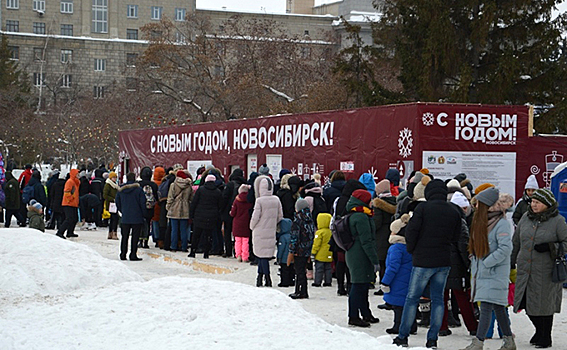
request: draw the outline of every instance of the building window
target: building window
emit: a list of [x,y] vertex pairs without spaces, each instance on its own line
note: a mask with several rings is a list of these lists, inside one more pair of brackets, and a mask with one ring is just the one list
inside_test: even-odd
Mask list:
[[309,36],[310,34],[309,35],[309,30],[304,30],[304,34],[305,36]]
[[104,96],[104,87],[102,86],[94,86],[93,89],[93,93],[95,98],[103,98]]
[[127,39],[136,40],[138,40],[138,30],[136,29],[127,29]]
[[12,60],[19,60],[19,47],[17,46],[8,46],[8,50],[9,50],[11,55],[10,58]]
[[97,33],[108,33],[108,0],[92,0],[92,32]]
[[6,31],[11,32],[19,32],[19,21],[15,20],[7,20],[6,23]]
[[34,82],[34,86],[45,86],[45,73],[34,73],[33,76]]
[[65,0],[67,1],[61,1],[60,6],[60,12],[63,13],[72,14],[73,12],[73,2],[69,0]]
[[45,23],[41,22],[33,22],[33,33],[36,34],[46,34],[46,27]]
[[130,18],[138,18],[138,5],[127,5],[127,17]]
[[154,20],[160,20],[162,15],[162,7],[154,6],[152,6],[151,9],[151,19]]
[[33,10],[36,11],[45,11],[45,0],[33,0]]
[[63,75],[61,81],[61,87],[68,88],[70,88],[72,83],[72,75],[70,74],[65,74],[67,75]]
[[68,36],[73,36],[73,25],[69,24],[61,24],[61,35]]
[[175,36],[175,41],[178,43],[186,43],[187,40],[186,39],[185,35],[179,31],[176,31]]
[[19,0],[7,0],[6,7],[8,9],[19,9]]
[[61,52],[61,62],[64,63],[71,63],[72,61],[72,56],[73,52],[72,50],[62,49]]
[[138,81],[137,78],[129,77],[127,77],[126,80],[126,89],[130,91],[134,91],[137,89],[137,85]]
[[138,57],[138,54],[134,53],[127,53],[126,56],[126,65],[132,67],[133,67],[137,64],[136,63]]
[[186,9],[184,8],[176,8],[175,11],[175,20],[178,21],[185,21],[186,13]]
[[34,60],[39,61],[43,61],[44,58],[43,55],[44,50],[41,48],[33,48],[34,58]]
[[105,71],[106,69],[106,59],[95,59],[94,62],[94,70],[97,71]]

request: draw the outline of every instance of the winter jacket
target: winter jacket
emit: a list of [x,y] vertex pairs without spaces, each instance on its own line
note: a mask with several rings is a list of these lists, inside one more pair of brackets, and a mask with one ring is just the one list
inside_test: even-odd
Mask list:
[[[147,219],[153,217],[155,205],[158,201],[158,187],[151,179],[153,174],[151,168],[147,167],[142,167],[140,174],[141,181],[139,181],[140,186],[145,193],[144,189],[147,185],[150,188],[153,196],[154,204],[150,209],[147,209],[146,215]],[[146,196],[146,202],[149,200]],[[147,202],[145,207],[147,208]]]
[[376,184],[374,181],[373,175],[369,173],[365,173],[360,176],[359,180],[365,187],[364,189],[371,193],[373,199],[376,195],[375,192],[375,188]]
[[556,245],[553,245],[550,252],[538,252],[534,249],[534,245],[543,243],[562,242],[564,246],[564,250],[567,251],[567,225],[563,216],[558,215],[541,222],[532,221],[526,213],[518,223],[513,239],[512,263],[517,265],[517,274],[514,304],[514,312],[519,311],[520,302],[526,296],[526,313],[531,316],[548,316],[560,312],[563,293],[561,283],[553,283],[551,279],[554,262]]
[[62,202],[62,206],[66,206],[78,208],[79,206],[79,188],[80,182],[77,177],[78,169],[70,169],[70,177],[65,184],[63,197]]
[[317,225],[318,229],[315,233],[315,236],[313,242],[312,252],[311,254],[315,256],[315,260],[322,262],[332,262],[332,254],[329,243],[332,236],[332,233],[330,229],[330,224],[332,217],[329,213],[323,213],[318,216],[317,221]]
[[346,206],[353,192],[358,189],[362,189],[366,190],[366,188],[360,181],[353,179],[349,179],[346,183],[340,196],[337,202],[336,208],[336,212],[332,214],[336,217],[337,216],[344,216],[347,212]]
[[41,184],[41,180],[34,176],[32,176],[27,186],[33,187],[33,195],[32,199],[34,199],[38,202],[44,207],[47,205],[47,196],[45,191],[45,187]]
[[468,250],[469,234],[469,230],[464,212],[459,208],[457,208],[461,213],[461,232],[457,241],[451,243],[451,267],[446,284],[446,289],[463,290],[470,288],[470,275],[469,271],[470,267],[470,262]]
[[346,180],[338,180],[331,182],[330,186],[326,187],[323,191],[323,197],[327,206],[327,212],[331,214],[333,204],[336,198],[340,197],[346,183]]
[[23,173],[20,176],[18,180],[20,190],[24,190],[23,189],[28,183],[31,180],[32,176],[32,170],[30,169],[25,169]]
[[289,245],[291,242],[291,234],[292,220],[283,217],[279,224],[279,230],[276,235],[277,243],[277,262],[280,264],[286,264],[289,253]]
[[301,192],[301,196],[308,202],[314,222],[317,223],[317,218],[320,213],[327,213],[327,206],[322,196],[323,189],[318,183],[313,181],[309,183],[305,186]]
[[[375,225],[371,217],[365,213],[360,212],[356,212],[349,217],[349,227],[354,239],[354,244],[346,253],[346,262],[350,272],[352,283],[370,283],[375,281],[375,273],[374,266],[379,264],[379,260],[376,252]],[[357,207],[367,207],[367,205],[355,197],[351,197],[348,202],[346,208],[348,213]]]
[[82,208],[92,208],[97,207],[101,203],[97,196],[89,193],[79,198],[79,203]]
[[112,202],[116,202],[115,201],[116,196],[119,189],[108,183],[113,180],[107,179],[103,190],[103,197],[105,204],[105,208],[108,212],[111,201]]
[[166,207],[167,213],[167,217],[171,219],[189,219],[190,215],[190,207],[193,194],[192,183],[189,178],[185,179],[177,177],[169,189]]
[[407,251],[404,237],[397,235],[393,235],[390,240],[393,244],[389,247],[386,259],[386,269],[383,277],[380,283],[390,286],[390,292],[384,294],[384,300],[385,302],[395,306],[404,306],[405,300],[408,292],[411,273],[413,268],[412,257]]
[[[165,175],[165,170],[161,167],[156,167],[154,171],[154,176],[153,174],[154,180],[152,181],[156,184],[156,188],[159,188],[160,183],[161,184],[162,180]],[[159,192],[158,195],[155,199],[156,199],[156,204],[154,207],[154,213],[151,220],[154,221],[159,221],[160,217],[160,211],[161,207],[159,204]]]
[[5,209],[11,210],[15,210],[20,208],[21,198],[21,194],[18,181],[14,177],[10,171],[7,171],[5,175],[6,179],[6,183],[4,184],[5,202]]
[[51,211],[54,213],[63,213],[62,202],[66,180],[61,178],[60,178],[50,187],[49,198]]
[[28,206],[28,209],[27,216],[29,220],[29,228],[40,230],[41,232],[45,232],[45,223],[43,214],[38,211],[34,207]]
[[230,212],[230,216],[233,217],[232,233],[234,237],[250,237],[251,232],[250,227],[250,209],[252,208],[252,204],[247,201],[247,192],[243,192],[238,195],[234,201]]
[[452,242],[456,242],[461,232],[461,216],[457,209],[453,204],[446,201],[447,195],[447,189],[445,184],[440,180],[434,180],[429,183],[425,189],[425,196],[427,200],[416,207],[413,215],[406,227],[406,243],[407,251],[412,254],[413,262],[413,266],[426,268],[441,267],[451,267],[451,262],[450,255]]
[[132,182],[128,182],[120,187],[116,196],[115,201],[117,208],[122,214],[122,218],[121,220],[122,224],[143,224],[145,221],[145,216],[147,211],[146,206],[146,198],[143,191],[138,183]]
[[85,176],[80,177],[79,182],[79,197],[83,196],[89,193],[90,193],[90,183],[88,179],[85,174]]
[[104,200],[103,195],[103,190],[105,185],[105,181],[102,176],[103,176],[104,170],[102,169],[96,169],[94,173],[95,173],[95,178],[91,180],[90,187],[90,193],[91,193],[97,196],[101,202]]
[[295,203],[297,199],[297,194],[299,190],[299,186],[301,182],[300,178],[291,174],[286,174],[281,178],[280,188],[277,192],[277,196],[281,203],[284,217],[293,220],[295,212]]
[[253,212],[250,223],[250,228],[252,231],[253,247],[253,251],[256,256],[260,258],[269,258],[273,257],[276,241],[276,233],[277,225],[283,217],[283,213],[281,204],[278,198],[272,194],[273,188],[273,184],[272,180],[265,176],[258,176],[254,183],[256,198]]
[[384,261],[386,259],[390,245],[389,241],[390,235],[390,225],[396,210],[396,201],[395,197],[385,197],[381,198],[375,198],[372,203],[374,210],[374,215],[373,217],[376,229],[376,246],[379,260]]
[[511,234],[512,230],[510,223],[504,218],[499,220],[493,228],[488,234],[488,240],[490,251],[486,257],[480,258],[472,257],[471,266],[471,277],[472,297],[474,302],[488,302],[504,306],[508,305],[508,295],[510,268],[510,257],[512,250]]
[[230,214],[232,207],[234,201],[238,194],[238,189],[242,184],[246,184],[246,180],[243,176],[244,172],[240,169],[235,169],[229,178],[229,181],[224,188],[223,193],[223,208],[221,212],[221,216],[223,221],[228,221],[232,218]]
[[303,257],[307,257],[311,256],[313,244],[315,228],[315,225],[310,212],[308,208],[305,208],[300,211],[295,213],[295,217],[292,224],[289,248],[289,252],[295,256]]
[[530,206],[531,201],[531,197],[527,196],[524,191],[524,194],[522,198],[517,204],[513,214],[512,217],[514,224],[517,225],[522,217],[528,210],[528,206]]
[[220,220],[220,212],[222,205],[222,192],[217,187],[213,181],[208,181],[197,190],[191,203],[190,208],[190,216],[193,221],[193,225],[196,227],[208,230],[216,228],[218,223]]

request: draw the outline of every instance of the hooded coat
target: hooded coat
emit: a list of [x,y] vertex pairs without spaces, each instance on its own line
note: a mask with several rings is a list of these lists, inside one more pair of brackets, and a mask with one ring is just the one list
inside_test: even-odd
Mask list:
[[[156,167],[154,170],[154,175],[153,173],[154,180],[153,180],[159,190],[159,185],[160,185],[165,175],[165,169],[162,167]],[[152,221],[159,221],[160,217],[160,210],[161,208],[159,204],[159,192],[157,197],[156,198],[157,201],[155,206],[154,207],[154,214],[152,218]]]
[[386,261],[386,268],[384,276],[380,282],[382,284],[390,286],[390,292],[384,294],[384,301],[395,306],[404,306],[405,301],[409,288],[409,284],[413,267],[412,262],[412,256],[407,251],[405,238],[399,235],[391,235],[388,241],[392,244],[388,250]]
[[301,182],[301,178],[291,174],[287,174],[282,177],[280,184],[280,188],[276,194],[279,199],[281,203],[284,217],[293,220],[295,211],[295,203],[297,199],[299,189]]
[[332,217],[329,213],[323,213],[318,216],[317,221],[317,225],[318,229],[315,233],[315,236],[313,240],[312,255],[314,255],[316,260],[322,262],[332,262],[332,254],[329,243],[332,237],[332,233],[330,229],[330,225]]
[[374,198],[376,194],[375,193],[375,188],[376,184],[374,181],[373,175],[369,173],[365,173],[360,176],[359,180],[365,187],[364,189],[371,193],[372,198]]
[[308,207],[307,207],[295,213],[295,217],[292,223],[289,248],[289,252],[295,256],[308,258],[312,253],[313,241],[314,239],[315,225]]
[[70,175],[69,179],[65,182],[64,192],[61,206],[68,206],[78,208],[79,206],[79,188],[80,182],[77,176],[79,172],[78,169],[70,169]]
[[335,211],[334,216],[344,216],[347,212],[346,206],[352,194],[355,190],[362,189],[366,190],[366,188],[360,181],[353,179],[349,179],[351,180],[347,180],[340,197],[338,199]]
[[[376,250],[375,227],[374,220],[368,215],[362,212],[355,212],[349,218],[349,227],[354,240],[354,244],[345,254],[346,262],[350,272],[352,283],[370,283],[375,281],[375,275],[374,266],[380,264]],[[346,206],[348,212],[357,207],[369,207],[357,198],[351,196]]]
[[[151,181],[151,179],[153,174],[152,169],[146,166],[141,169],[140,175],[141,181],[139,181],[140,186],[143,191],[145,186],[150,186],[154,198],[154,202],[157,203],[158,201],[158,188],[157,184]],[[151,209],[147,209],[146,217],[149,218],[153,217],[155,204]]]
[[90,187],[90,193],[91,193],[97,196],[101,202],[104,200],[103,195],[103,191],[105,183],[105,181],[102,176],[103,176],[104,170],[102,169],[98,169],[94,170],[95,178],[91,180]]
[[250,228],[252,231],[253,246],[254,254],[260,258],[269,258],[273,257],[276,243],[276,233],[277,225],[283,217],[283,212],[281,204],[278,198],[272,194],[274,184],[271,179],[266,176],[258,176],[254,182],[254,186],[256,195],[256,199],[253,212],[250,223]]
[[512,264],[517,264],[517,275],[514,302],[514,311],[518,312],[522,299],[526,296],[526,313],[531,316],[548,316],[561,311],[563,289],[561,283],[553,283],[551,279],[555,256],[555,249],[557,245],[553,245],[551,252],[537,252],[534,248],[535,244],[561,242],[567,252],[567,225],[563,216],[559,215],[554,216],[543,222],[537,222],[533,220],[526,214],[520,219],[513,238]]
[[21,194],[18,181],[14,177],[11,171],[7,171],[5,175],[6,179],[6,183],[4,184],[5,202],[5,209],[11,210],[15,210],[20,209],[21,198]]
[[27,186],[33,187],[33,196],[32,198],[39,202],[44,208],[47,204],[47,198],[46,194],[45,189],[41,182],[41,176],[38,172],[34,172]]
[[238,194],[238,189],[242,184],[246,184],[246,180],[242,169],[235,169],[229,177],[229,181],[226,185],[223,191],[223,199],[222,220],[227,221],[231,220],[230,212],[234,201]]
[[66,180],[62,178],[58,178],[52,186],[51,186],[49,194],[50,208],[53,213],[63,213],[62,202]]
[[313,181],[309,183],[305,186],[301,192],[302,197],[308,202],[311,213],[314,221],[317,223],[317,218],[319,214],[327,212],[327,206],[322,196],[323,191],[322,187],[318,183]]
[[32,206],[28,206],[28,209],[27,216],[29,220],[29,228],[40,230],[41,232],[45,232],[45,223],[43,213],[40,213],[39,210]]
[[279,264],[286,263],[289,253],[289,245],[291,242],[291,234],[292,220],[287,218],[283,218],[279,224],[279,230],[276,235],[277,241],[277,261]]
[[457,208],[461,215],[461,232],[457,241],[452,243],[451,248],[451,267],[446,284],[446,289],[464,290],[470,288],[470,275],[469,271],[470,267],[470,262],[468,250],[469,234],[469,229],[466,220],[466,216],[462,209]]
[[216,227],[220,220],[220,213],[222,205],[222,192],[217,187],[214,181],[206,181],[196,192],[190,206],[190,216],[193,221],[193,226],[201,229],[210,230]]
[[390,235],[390,226],[393,217],[396,211],[396,197],[384,197],[382,198],[375,198],[373,201],[374,215],[373,217],[376,229],[376,242],[377,252],[379,260],[384,261],[386,259],[390,245],[389,241]]
[[325,200],[327,207],[327,212],[330,213],[332,212],[332,207],[335,200],[336,199],[341,196],[342,190],[344,189],[346,182],[345,180],[336,180],[331,182],[330,186],[324,188],[323,192],[323,196]]
[[146,206],[146,198],[144,193],[139,184],[134,182],[128,182],[120,187],[116,196],[115,201],[117,208],[122,214],[121,224],[143,224],[145,221],[145,216],[147,211]]
[[191,202],[193,195],[192,183],[190,178],[184,179],[180,177],[177,177],[170,187],[168,193],[168,197],[166,207],[168,219],[189,219]]
[[234,237],[250,237],[251,232],[250,227],[250,209],[252,208],[252,204],[247,201],[247,192],[243,192],[238,195],[234,201],[230,213],[231,217],[233,217],[233,230],[232,232]]

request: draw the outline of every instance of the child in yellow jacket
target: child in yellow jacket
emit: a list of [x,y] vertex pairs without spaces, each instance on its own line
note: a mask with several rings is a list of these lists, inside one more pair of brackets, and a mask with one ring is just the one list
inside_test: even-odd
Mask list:
[[320,213],[317,218],[317,227],[320,228],[316,231],[313,243],[312,252],[315,262],[315,273],[313,286],[320,287],[324,277],[323,286],[332,286],[332,271],[331,266],[332,258],[332,254],[329,243],[332,236],[330,228],[330,224],[332,216],[326,213]]

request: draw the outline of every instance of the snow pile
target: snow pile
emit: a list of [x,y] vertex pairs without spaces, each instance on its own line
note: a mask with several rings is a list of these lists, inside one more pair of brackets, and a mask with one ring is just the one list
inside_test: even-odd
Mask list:
[[5,297],[9,295],[30,296],[35,294],[44,295],[59,295],[82,289],[96,288],[107,285],[132,281],[143,281],[142,277],[128,269],[124,264],[106,259],[86,245],[80,244],[32,229],[23,229],[11,230],[1,229],[0,234],[0,295]]
[[131,282],[54,298],[48,302],[33,302],[6,307],[0,314],[0,340],[2,349],[125,349],[162,348],[167,344],[168,349],[294,349],[327,350],[331,348],[342,349],[380,349],[395,350],[390,336],[375,338],[367,334],[327,323],[317,316],[305,311],[299,302],[291,300],[288,296],[274,289],[260,288],[232,282],[198,278],[166,277],[144,282]]

